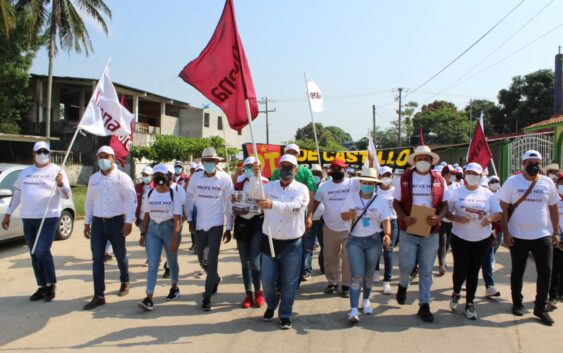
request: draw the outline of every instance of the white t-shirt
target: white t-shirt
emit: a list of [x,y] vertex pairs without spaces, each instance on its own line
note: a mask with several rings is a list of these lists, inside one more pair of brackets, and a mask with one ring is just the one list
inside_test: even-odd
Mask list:
[[[173,194],[173,201],[171,198],[170,192],[168,191],[160,193],[155,189],[146,191],[144,198],[144,201],[142,205],[142,214],[149,213],[150,219],[158,224],[172,219],[176,215],[181,216],[182,214],[183,200],[180,195],[175,189],[171,189]],[[184,189],[180,187],[178,189]]]
[[475,190],[470,190],[465,187],[461,187],[451,192],[448,202],[448,206],[450,213],[458,216],[470,218],[469,223],[463,224],[453,221],[452,233],[466,241],[475,242],[483,240],[489,237],[492,231],[492,227],[490,224],[484,227],[480,224],[485,218],[494,214],[502,212],[498,200],[491,191],[483,187],[479,187]]
[[[515,210],[508,224],[509,231],[512,236],[521,239],[526,239],[531,240],[541,238],[551,234],[551,229],[548,206],[555,205],[560,198],[554,183],[550,178],[540,175],[538,181],[531,192],[527,197]],[[512,204],[518,201],[524,194],[530,185],[531,181],[526,180],[522,174],[510,177],[496,194],[499,200],[508,204]]]
[[[424,175],[420,175],[414,170],[412,176],[412,205],[419,205],[429,207],[433,207],[432,202],[432,195],[431,174]],[[394,197],[396,200],[401,201],[401,188],[399,183],[399,187],[395,188]],[[447,201],[447,191],[446,193],[447,186],[444,180],[443,185],[444,191],[442,201]]]
[[391,186],[388,190],[384,190],[379,187],[378,186],[377,191],[378,197],[382,198],[386,200],[387,200],[391,212],[391,216],[390,219],[397,219],[397,216],[393,206],[394,194],[395,187]]
[[315,195],[315,200],[324,204],[324,211],[323,218],[327,227],[334,231],[340,232],[348,230],[348,223],[341,220],[341,212],[342,206],[345,200],[350,193],[355,193],[359,191],[359,180],[355,178],[346,178],[339,183],[335,183],[333,180],[321,183]]
[[[457,189],[461,187],[461,185],[460,184],[456,182],[452,182],[451,184],[446,186],[446,191],[445,189],[446,197],[449,200],[451,194]],[[453,222],[449,219],[445,217],[444,217],[442,221],[443,222],[450,223]]]
[[[373,235],[382,231],[381,226],[381,222],[391,218],[391,209],[390,211],[388,200],[375,194],[376,198],[371,204],[365,214],[357,223],[351,233],[354,236],[361,237],[365,237]],[[361,215],[364,209],[371,200],[362,199],[359,192],[354,192],[349,195],[344,202],[339,212],[347,212],[351,209],[355,209],[357,217]],[[351,223],[340,221],[350,227]],[[368,220],[364,220],[365,217]]]
[[208,176],[204,173],[197,173],[193,174],[189,183],[187,191],[186,204],[186,213],[188,221],[192,221],[193,206],[197,207],[196,230],[200,230],[207,231],[213,227],[225,225],[227,230],[232,230],[232,212],[231,197],[234,191],[231,177],[225,173],[218,170],[214,176]]
[[[563,199],[560,198],[558,201],[559,219],[560,228],[560,232],[563,233]],[[550,233],[554,233],[552,224],[550,219],[550,229],[553,231]]]

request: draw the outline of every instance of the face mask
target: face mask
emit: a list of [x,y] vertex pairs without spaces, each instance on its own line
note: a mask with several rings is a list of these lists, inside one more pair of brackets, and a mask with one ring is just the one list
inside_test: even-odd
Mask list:
[[498,183],[493,183],[489,185],[489,186],[492,191],[496,191],[500,188],[500,184]]
[[101,170],[104,171],[109,170],[111,167],[111,160],[109,159],[99,159],[98,162],[98,164]]
[[382,180],[382,184],[386,186],[388,186],[392,183],[392,179],[388,177],[387,177],[380,179]]
[[204,162],[203,165],[205,172],[209,174],[213,174],[216,170],[216,164],[213,162]]
[[369,194],[373,193],[375,189],[375,185],[367,185],[362,184],[360,187],[361,192],[365,194]]
[[251,168],[244,167],[244,175],[248,178],[252,178],[250,177],[254,176],[253,169]]
[[535,164],[531,163],[533,164],[527,164],[526,167],[526,172],[531,176],[535,176],[539,173],[540,169],[540,168],[539,164]]
[[563,195],[563,185],[558,185],[558,193],[561,195]]
[[49,162],[49,154],[37,154],[36,153],[35,158],[36,163],[41,165],[46,164]]
[[558,174],[551,173],[550,172],[547,176],[553,180],[555,181],[553,182],[557,182],[558,176]]
[[180,175],[182,173],[183,169],[184,168],[178,167],[174,167],[174,170],[176,175]]
[[293,169],[291,168],[281,168],[279,172],[279,174],[280,178],[284,181],[288,181],[292,180],[293,176]]
[[168,181],[166,177],[160,175],[155,177],[154,178],[154,182],[158,185],[165,185],[167,182]]
[[416,170],[421,172],[424,173],[428,171],[430,169],[431,165],[429,162],[425,161],[419,161],[415,163]]
[[456,177],[455,175],[451,175],[449,179],[450,183],[452,183],[456,181]]
[[459,181],[457,182],[461,181],[462,177],[462,175],[456,175],[456,181]]
[[145,184],[149,184],[151,180],[151,178],[149,177],[142,177],[142,182]]
[[313,176],[313,178],[315,182],[315,184],[319,184],[321,182],[321,178],[318,176]]
[[339,181],[343,179],[345,175],[344,172],[340,171],[334,171],[330,174],[332,175],[332,179],[336,181]]
[[467,174],[465,177],[465,181],[466,181],[468,185],[473,186],[479,185],[481,178],[480,176],[476,175]]

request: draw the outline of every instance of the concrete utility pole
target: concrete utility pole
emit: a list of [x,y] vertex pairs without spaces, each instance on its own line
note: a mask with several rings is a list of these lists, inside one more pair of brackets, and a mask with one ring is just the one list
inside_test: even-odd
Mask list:
[[272,112],[276,112],[276,108],[269,110],[268,107],[269,102],[275,102],[273,101],[268,99],[268,97],[264,97],[257,103],[266,105],[265,106],[265,110],[261,111],[258,112],[261,113],[265,113],[266,121],[266,144],[269,144],[269,122],[268,117],[269,119],[268,113]]
[[401,145],[401,128],[402,108],[402,94],[403,88],[400,87],[396,90],[398,90],[398,101],[399,105],[398,114],[398,143],[397,147],[400,147]]
[[372,105],[372,109],[373,121],[372,139],[373,139],[375,145],[376,137],[376,106],[374,105]]

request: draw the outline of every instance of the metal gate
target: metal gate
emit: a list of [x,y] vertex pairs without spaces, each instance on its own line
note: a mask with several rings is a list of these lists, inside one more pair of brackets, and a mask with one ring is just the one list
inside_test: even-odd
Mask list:
[[547,133],[527,134],[522,137],[512,140],[509,145],[510,165],[510,175],[517,171],[521,170],[521,159],[523,154],[528,150],[535,150],[541,153],[543,160],[543,164],[546,165],[552,162],[553,150],[553,132]]

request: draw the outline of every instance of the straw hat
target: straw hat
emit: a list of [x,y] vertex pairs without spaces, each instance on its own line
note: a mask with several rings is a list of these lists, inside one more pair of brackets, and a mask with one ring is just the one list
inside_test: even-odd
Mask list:
[[214,147],[208,147],[203,150],[201,159],[214,159],[220,162],[224,162],[226,160],[223,158],[218,156],[218,155]]
[[432,162],[431,164],[435,165],[439,162],[440,158],[437,154],[432,152],[429,146],[425,145],[417,146],[413,154],[410,155],[408,159],[408,163],[413,166],[415,165],[415,164],[414,160],[416,156],[423,155],[428,155],[432,157]]
[[381,183],[381,181],[378,177],[378,175],[377,171],[373,168],[362,168],[360,177],[355,177],[356,179],[371,182]]

